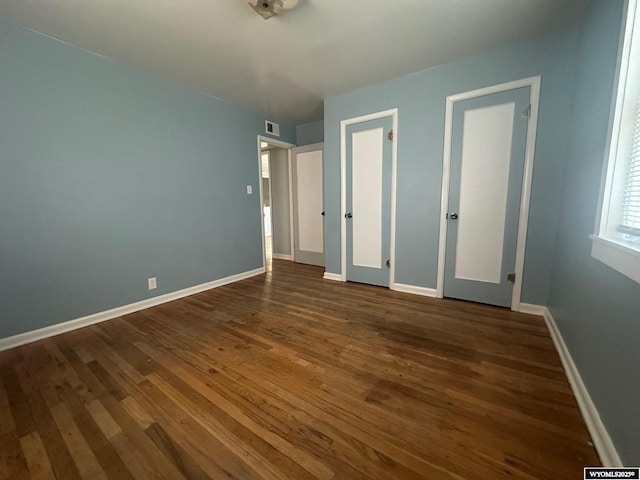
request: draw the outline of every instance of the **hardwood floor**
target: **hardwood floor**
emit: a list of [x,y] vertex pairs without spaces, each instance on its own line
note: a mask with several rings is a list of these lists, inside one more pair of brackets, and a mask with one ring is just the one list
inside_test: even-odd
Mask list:
[[145,479],[323,479],[581,479],[582,467],[599,463],[542,318],[458,301],[428,299],[374,287],[321,280],[322,269],[273,260],[272,272],[127,316],[0,353],[0,479]]

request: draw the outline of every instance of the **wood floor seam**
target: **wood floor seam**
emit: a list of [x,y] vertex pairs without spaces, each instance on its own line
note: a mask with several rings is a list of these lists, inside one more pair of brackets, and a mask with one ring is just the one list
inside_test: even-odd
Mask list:
[[420,479],[451,480],[500,479],[541,480],[581,478],[583,467],[599,461],[543,319],[490,306],[418,296],[365,285],[324,281],[321,268],[274,259],[265,274],[0,353],[0,479],[138,479],[335,480]]

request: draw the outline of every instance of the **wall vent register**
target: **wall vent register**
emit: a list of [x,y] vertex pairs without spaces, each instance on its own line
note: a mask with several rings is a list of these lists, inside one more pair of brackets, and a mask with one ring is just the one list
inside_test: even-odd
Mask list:
[[280,133],[279,124],[277,124],[271,121],[265,121],[265,132],[273,136],[279,137]]

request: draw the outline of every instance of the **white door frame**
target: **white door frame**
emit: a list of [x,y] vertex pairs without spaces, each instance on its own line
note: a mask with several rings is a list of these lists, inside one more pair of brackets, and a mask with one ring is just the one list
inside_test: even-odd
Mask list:
[[[286,142],[257,134],[257,148],[258,170],[258,177],[259,195],[260,199],[259,203],[261,224],[261,234],[263,266],[262,266],[266,271],[266,258],[265,235],[264,214],[262,202],[263,197],[262,180],[262,172],[261,157],[262,151],[261,146],[261,142],[265,142],[288,150],[288,164],[289,186],[289,197],[291,203],[291,149],[296,145]],[[290,213],[290,227],[291,237],[293,237],[292,215]],[[292,251],[292,261],[293,259],[293,238],[291,239]],[[271,214],[273,219],[273,211],[272,209]]]
[[397,160],[398,118],[398,108],[388,110],[343,120],[340,123],[340,151],[341,173],[341,273],[340,277],[341,281],[346,282],[347,278],[347,258],[346,251],[347,247],[346,230],[346,194],[347,190],[346,179],[346,160],[347,156],[346,145],[346,132],[347,126],[368,121],[375,120],[391,116],[393,133],[392,142],[391,199],[390,240],[390,256],[391,262],[389,276],[389,289],[395,289],[395,252],[396,230],[396,194]]
[[438,264],[436,298],[443,298],[444,293],[445,260],[446,250],[447,228],[446,214],[448,210],[448,204],[454,104],[456,102],[524,87],[530,87],[530,94],[531,110],[527,133],[525,152],[525,158],[516,247],[516,261],[515,266],[516,280],[513,287],[511,305],[511,310],[518,311],[520,306],[526,245],[526,241],[535,149],[541,81],[540,75],[449,96],[446,98],[445,127],[443,161],[441,209]]
[[[271,167],[271,152],[269,148],[261,151],[261,157],[266,154],[268,158],[268,174],[269,194],[270,218],[270,228],[272,240],[272,259],[273,257],[273,247],[274,225],[273,219],[272,198],[272,185],[271,178],[272,174]],[[265,199],[261,197],[261,202]],[[264,204],[263,206],[263,216],[264,214]],[[261,178],[261,185],[262,183],[263,178]],[[266,256],[266,249],[265,254]],[[266,230],[266,224],[265,227]]]

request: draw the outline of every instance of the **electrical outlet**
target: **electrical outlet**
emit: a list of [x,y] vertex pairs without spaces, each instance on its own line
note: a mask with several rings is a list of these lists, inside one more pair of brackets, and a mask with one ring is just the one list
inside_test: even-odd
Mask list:
[[246,189],[248,195],[252,195],[252,186],[247,184]]
[[156,277],[151,277],[153,278],[148,278],[148,288],[149,290],[156,289],[157,287],[157,282]]

